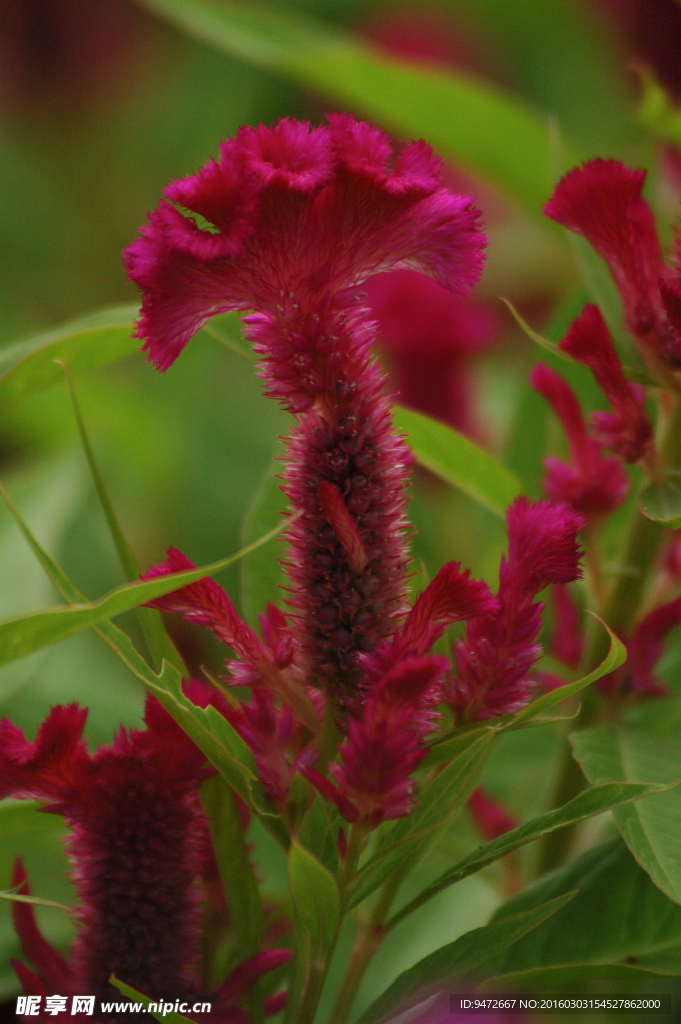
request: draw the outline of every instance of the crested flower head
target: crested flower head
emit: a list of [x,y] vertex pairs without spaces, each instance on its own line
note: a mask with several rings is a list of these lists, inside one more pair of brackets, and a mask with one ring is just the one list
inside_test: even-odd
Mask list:
[[392,164],[389,141],[380,131],[340,113],[319,129],[288,119],[271,128],[243,128],[222,146],[219,161],[168,187],[165,197],[124,257],[129,274],[143,292],[142,314],[137,329],[154,364],[165,370],[200,326],[214,314],[231,310],[256,310],[245,320],[269,394],[297,417],[289,438],[283,485],[292,515],[286,536],[291,548],[285,564],[290,583],[288,603],[300,671],[309,685],[320,688],[340,706],[358,699],[359,658],[392,635],[407,611],[406,466],[410,457],[403,440],[391,431],[390,403],[383,393],[384,380],[370,352],[376,330],[370,312],[360,304],[357,289],[368,276],[384,270],[406,267],[420,271],[454,294],[463,295],[476,283],[482,269],[484,239],[472,201],[440,187],[440,163],[422,141],[406,147]]
[[667,313],[665,295],[660,293],[661,283],[668,275],[662,256],[652,212],[641,193],[647,172],[628,168],[617,160],[596,159],[572,170],[562,178],[544,209],[546,215],[576,233],[584,236],[607,263],[621,295],[628,327],[641,347],[643,356],[652,355],[657,361],[676,367],[681,364],[681,337]]
[[[440,186],[440,162],[422,141],[405,148],[390,168],[390,143],[381,132],[343,113],[329,117],[329,126],[312,129],[307,123],[284,119],[273,127],[245,128],[221,145],[219,161],[211,161],[195,175],[173,182],[138,239],[124,254],[128,274],[143,290],[144,300],[138,331],[154,364],[166,370],[199,327],[215,313],[254,309],[304,330],[306,318],[320,314],[324,297],[357,287],[370,274],[400,267],[417,268],[457,295],[469,291],[481,274],[483,237],[470,198],[452,195]],[[314,367],[300,368],[295,390],[286,400],[297,408],[313,399],[320,386]],[[290,337],[290,354],[296,354],[296,340]]]

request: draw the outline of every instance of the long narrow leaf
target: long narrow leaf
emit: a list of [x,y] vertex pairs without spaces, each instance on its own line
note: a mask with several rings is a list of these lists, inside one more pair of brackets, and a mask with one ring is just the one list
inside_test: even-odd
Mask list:
[[663,791],[670,787],[660,784],[636,784],[616,783],[591,788],[580,794],[562,807],[538,816],[522,825],[483,845],[443,874],[389,920],[386,926],[386,930],[394,927],[406,917],[440,892],[483,868],[499,858],[547,833],[593,816],[611,808],[635,801],[645,796]]
[[[142,0],[149,8],[201,41],[229,55],[279,73],[381,123],[402,138],[425,138],[443,155],[499,186],[537,217],[550,194],[553,180],[549,120],[523,99],[461,72],[419,68],[382,54],[362,40],[296,12],[286,11],[279,7],[198,0]],[[571,146],[564,143],[566,161],[576,162]]]
[[176,573],[116,588],[96,602],[44,610],[0,623],[0,667],[127,611],[145,602],[155,599],[181,587],[216,573],[237,561],[282,531],[286,524],[281,524],[269,533],[227,558],[198,569]]
[[523,491],[522,485],[518,478],[468,438],[448,426],[421,413],[397,405],[394,411],[394,424],[397,431],[406,435],[408,444],[420,464],[447,482],[470,496],[503,518],[507,508]]

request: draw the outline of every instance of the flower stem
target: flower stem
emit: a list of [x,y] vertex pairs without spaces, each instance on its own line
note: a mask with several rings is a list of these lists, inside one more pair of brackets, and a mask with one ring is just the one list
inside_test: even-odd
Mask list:
[[329,1020],[327,1024],[345,1024],[351,1011],[366,971],[373,957],[380,947],[386,933],[383,926],[397,891],[408,869],[408,867],[397,869],[385,882],[373,907],[368,921],[358,927],[358,933],[348,966]]
[[[616,634],[628,637],[636,620],[649,583],[649,575],[664,535],[664,524],[645,517],[637,506],[633,516],[621,559],[617,578],[598,613]],[[546,835],[542,840],[537,870],[539,876],[565,862],[573,843],[576,826],[573,825]],[[585,779],[579,766],[572,756],[566,739],[562,748],[560,773],[552,806],[558,808],[578,794],[585,787]],[[660,446],[661,459],[666,471],[681,468],[681,399],[677,396],[666,424]],[[583,729],[594,723],[601,713],[603,703],[597,694],[590,688],[581,693],[582,708],[572,728]],[[603,629],[593,630],[584,658],[584,670],[588,672],[597,666],[607,654],[608,638]]]

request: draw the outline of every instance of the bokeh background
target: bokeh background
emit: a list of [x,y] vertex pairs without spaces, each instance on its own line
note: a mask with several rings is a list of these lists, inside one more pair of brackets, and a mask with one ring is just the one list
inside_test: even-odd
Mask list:
[[[50,341],[53,328],[94,310],[138,301],[119,259],[168,181],[196,170],[238,126],[293,116],[319,122],[327,111],[346,109],[382,124],[395,141],[423,137],[445,158],[448,185],[478,197],[490,238],[486,273],[473,301],[459,304],[409,278],[375,281],[368,289],[380,326],[381,356],[402,399],[463,429],[521,476],[531,494],[538,495],[546,443],[560,447],[559,434],[525,380],[537,353],[498,298],[508,297],[536,329],[557,340],[588,295],[566,236],[540,214],[554,181],[574,160],[603,155],[650,168],[647,190],[668,240],[681,189],[681,130],[672,105],[681,98],[681,6],[674,0],[380,0],[280,0],[274,6],[176,0],[5,0],[0,7],[0,373],[9,373],[22,354]],[[74,376],[90,437],[114,505],[143,568],[160,559],[168,545],[179,547],[199,566],[239,549],[246,523],[288,418],[262,396],[252,363],[204,331],[166,375],[159,375],[130,344],[128,357]],[[38,538],[91,599],[124,582],[84,460],[67,385],[57,374],[54,385],[15,394],[0,381],[0,475]],[[140,724],[141,689],[93,634],[82,634],[0,671],[0,711],[32,734],[52,703],[77,700],[90,707],[89,732],[93,745],[110,741],[115,727]],[[415,585],[453,557],[493,584],[505,538],[502,521],[422,471],[413,483]],[[484,922],[509,889],[504,867],[495,866],[434,900],[383,950],[362,991],[365,1003],[401,970],[437,946]],[[37,894],[68,903],[72,899],[60,845],[60,820],[11,802],[0,805],[0,889],[8,885],[13,856],[23,854]],[[544,727],[510,735],[489,770],[485,785],[518,819],[541,808],[551,783],[554,734]],[[3,507],[0,511],[0,618],[59,602]],[[251,618],[270,582],[261,555],[276,572],[277,541],[255,559],[229,569],[219,578],[239,605],[246,585],[245,611]],[[221,654],[197,631],[172,623],[176,639],[194,670],[221,671]],[[5,908],[0,906],[0,999],[17,993],[8,957],[19,953]],[[462,820],[438,850],[433,871],[477,840],[472,823]],[[266,887],[281,891],[284,865],[258,834],[254,838]],[[40,919],[53,941],[68,942],[69,921],[58,911],[44,910]],[[591,409],[600,399],[578,367],[572,380]],[[663,671],[673,689],[679,658],[672,647]],[[133,616],[121,623],[136,634]]]

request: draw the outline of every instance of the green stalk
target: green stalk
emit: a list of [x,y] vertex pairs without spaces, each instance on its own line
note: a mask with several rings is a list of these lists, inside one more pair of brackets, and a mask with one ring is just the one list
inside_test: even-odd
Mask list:
[[[665,530],[664,524],[645,517],[637,506],[631,521],[616,580],[598,613],[616,634],[625,637],[630,635],[648,587],[650,571],[654,564]],[[561,807],[585,788],[585,779],[579,766],[572,756],[566,736],[563,744],[559,777],[552,807]],[[544,836],[541,844],[537,870],[539,875],[558,867],[566,860],[573,842],[576,824]],[[681,398],[675,396],[674,406],[669,417],[660,446],[661,461],[666,471],[681,468]],[[572,729],[584,729],[594,723],[602,712],[604,704],[599,695],[590,688],[581,693],[582,707]],[[591,671],[603,658],[607,652],[607,636],[602,629],[593,629],[584,660],[584,672]]]

